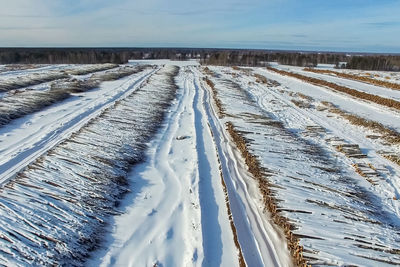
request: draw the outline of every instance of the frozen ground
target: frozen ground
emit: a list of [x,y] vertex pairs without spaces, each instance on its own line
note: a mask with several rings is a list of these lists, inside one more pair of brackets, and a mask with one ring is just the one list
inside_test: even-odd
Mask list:
[[[0,265],[16,265],[159,266],[294,266],[293,261],[300,259],[314,266],[391,266],[400,264],[400,166],[384,155],[400,155],[399,141],[391,142],[376,130],[354,125],[339,114],[332,112],[332,105],[345,112],[375,121],[392,130],[400,131],[399,112],[262,68],[237,68],[209,66],[207,71],[195,61],[130,61],[129,65],[138,66],[149,64],[154,65],[114,81],[100,81],[96,88],[81,91],[5,124],[0,130]],[[17,94],[4,87],[3,98],[23,96],[27,91],[50,91],[49,80],[29,87],[12,82],[20,78],[28,84],[35,78],[53,73],[63,73],[83,82],[92,77],[88,66],[50,65],[8,70],[3,65],[0,70],[0,83],[16,87]],[[332,76],[305,72],[301,68],[275,65],[274,67],[329,81],[355,89],[398,100],[400,96],[396,91]],[[248,158],[244,159],[226,123],[231,123],[263,170],[261,179],[268,185],[268,190],[260,190]],[[291,224],[290,229],[284,229],[276,220],[277,213]],[[72,84],[56,78],[52,82],[61,87]],[[97,71],[93,78],[111,75],[108,71]],[[293,250],[290,240],[298,242],[299,249]]]

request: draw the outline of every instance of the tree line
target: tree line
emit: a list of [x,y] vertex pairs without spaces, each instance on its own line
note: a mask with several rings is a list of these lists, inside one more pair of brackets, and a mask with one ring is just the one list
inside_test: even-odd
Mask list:
[[400,55],[355,54],[326,52],[306,52],[263,50],[229,49],[187,48],[0,48],[0,64],[84,64],[107,63],[115,63],[120,64],[128,62],[129,59],[167,59],[178,60],[197,59],[203,64],[220,65],[265,66],[270,62],[277,62],[281,64],[308,67],[313,67],[319,64],[334,64],[339,67],[344,66],[352,69],[400,71]]
[[352,56],[347,64],[346,68],[353,69],[372,70],[395,71],[400,71],[400,56],[394,56],[388,55],[384,56],[380,55],[380,56]]

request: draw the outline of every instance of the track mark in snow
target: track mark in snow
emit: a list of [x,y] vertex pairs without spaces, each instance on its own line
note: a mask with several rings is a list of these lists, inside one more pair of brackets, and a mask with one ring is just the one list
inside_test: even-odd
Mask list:
[[132,199],[126,203],[126,214],[115,218],[115,228],[109,241],[110,245],[107,251],[103,251],[102,265],[145,266],[161,265],[166,266],[238,266],[238,252],[235,246],[225,203],[225,197],[221,183],[217,155],[211,134],[208,128],[207,119],[202,101],[203,91],[194,86],[194,73],[188,68],[183,68],[179,75],[180,94],[175,105],[169,115],[164,128],[152,142],[148,152],[148,160],[133,170],[131,178],[133,182],[138,181],[142,186],[140,192],[136,192]]
[[[262,165],[275,173],[270,177],[277,198],[281,200],[278,207],[280,212],[298,227],[292,231],[300,240],[300,245],[304,247],[303,255],[310,264],[359,265],[375,266],[379,260],[380,266],[384,263],[399,264],[393,249],[398,249],[398,180],[394,172],[386,182],[381,180],[379,185],[372,185],[355,173],[345,156],[333,150],[328,140],[332,137],[348,140],[350,144],[360,144],[364,153],[370,156],[378,145],[366,139],[364,131],[321,113],[312,107],[299,108],[289,100],[292,92],[309,94],[311,86],[305,85],[307,90],[278,77],[283,85],[287,84],[286,88],[260,85],[256,83],[254,78],[243,75],[233,80],[242,86],[244,99],[248,93],[250,102],[247,108],[245,103],[237,101],[237,93],[234,86],[230,86],[223,81],[229,78],[222,70],[215,83],[223,105],[229,114],[235,116],[235,125],[249,141],[249,147],[260,160]],[[244,111],[267,116],[275,120],[276,124],[260,121],[258,125],[247,117],[239,118]],[[314,135],[309,135],[304,132],[311,125],[320,129],[326,129]],[[313,93],[312,97],[323,101],[320,96]],[[374,155],[372,165],[380,161]],[[213,70],[222,68],[213,66]],[[395,171],[396,165],[391,170]],[[394,192],[396,197],[392,199]]]
[[199,189],[200,203],[202,215],[201,220],[203,239],[204,257],[203,266],[220,266],[221,262],[222,251],[221,228],[218,221],[218,211],[219,207],[215,199],[215,194],[212,183],[212,179],[216,179],[215,173],[219,173],[214,158],[214,164],[213,166],[209,160],[207,150],[214,148],[210,134],[208,132],[206,119],[201,111],[203,109],[202,104],[199,98],[200,90],[199,88],[195,88],[195,98],[193,104],[193,108],[195,111],[195,125],[197,136],[196,136],[198,164],[199,178]]
[[[221,162],[222,171],[228,192],[229,200],[238,239],[246,262],[248,266],[291,266],[292,264],[290,255],[283,237],[278,233],[270,221],[269,215],[264,213],[263,205],[260,200],[262,197],[259,191],[257,183],[248,171],[239,152],[234,147],[234,145],[225,129],[224,120],[218,120],[218,113],[212,105],[212,92],[207,91],[204,102],[206,106],[207,114]],[[205,84],[202,85],[206,88]]]

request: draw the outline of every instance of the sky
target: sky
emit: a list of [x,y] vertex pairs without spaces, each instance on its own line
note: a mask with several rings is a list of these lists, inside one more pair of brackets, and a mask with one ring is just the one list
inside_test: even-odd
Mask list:
[[353,52],[373,52],[400,53],[400,0],[167,0],[25,0],[0,0],[0,47],[190,47],[311,50]]

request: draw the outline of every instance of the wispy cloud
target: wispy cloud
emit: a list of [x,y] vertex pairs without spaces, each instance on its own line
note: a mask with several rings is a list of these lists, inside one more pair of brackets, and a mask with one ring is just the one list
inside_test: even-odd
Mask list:
[[0,14],[0,17],[5,18],[37,18],[54,18],[58,16],[52,15],[39,15],[23,14]]
[[309,49],[319,49],[367,51],[380,49],[384,52],[400,52],[400,23],[397,12],[400,8],[400,2],[396,0],[383,0],[379,1],[365,0],[339,0],[331,1],[309,0],[305,1],[289,0],[201,0],[176,0],[172,1],[150,0],[79,0],[16,0],[10,1],[0,0],[2,7],[0,18],[0,46],[24,46],[29,39],[29,45],[44,46],[54,45],[61,46],[172,46],[256,48]]
[[[382,28],[391,27],[396,27],[400,26],[400,21],[384,21],[380,22],[368,22],[363,24],[367,26]],[[399,33],[400,35],[400,32]]]
[[10,26],[8,27],[0,26],[0,30],[18,30],[22,31],[33,30],[51,30],[60,29],[59,27],[45,26],[25,26]]

